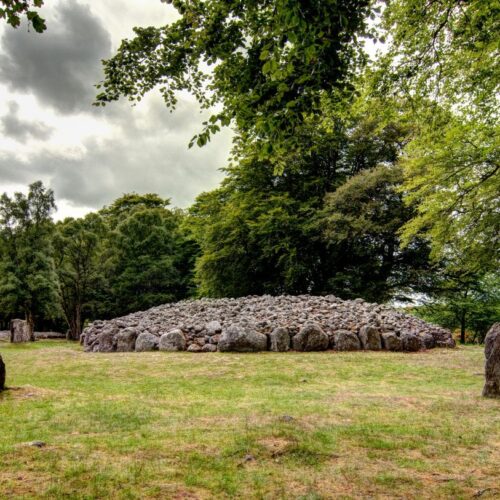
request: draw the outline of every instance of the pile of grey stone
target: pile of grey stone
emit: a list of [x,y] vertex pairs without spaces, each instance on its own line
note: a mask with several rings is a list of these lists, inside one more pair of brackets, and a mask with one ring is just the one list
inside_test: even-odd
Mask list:
[[317,351],[331,349],[342,351],[369,350],[416,351],[438,347],[455,347],[450,331],[384,305],[369,303],[359,299],[345,301],[333,296],[273,296],[265,295],[237,298],[188,300],[164,305],[107,321],[95,321],[84,329],[81,340],[86,352],[169,351],[211,352],[217,351],[228,352],[287,351],[291,349],[298,351]]

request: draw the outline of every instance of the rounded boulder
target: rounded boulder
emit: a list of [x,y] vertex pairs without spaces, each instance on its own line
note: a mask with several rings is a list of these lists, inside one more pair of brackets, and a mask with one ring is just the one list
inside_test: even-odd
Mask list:
[[258,332],[249,326],[231,325],[222,332],[218,346],[218,350],[222,352],[255,352],[267,350],[267,336]]
[[306,324],[292,339],[294,349],[298,351],[317,351],[326,350],[329,345],[329,337],[318,324],[312,323],[310,324]]
[[185,337],[183,333],[180,329],[175,329],[163,334],[160,338],[159,343],[159,350],[171,352],[182,351],[186,350],[186,341]]

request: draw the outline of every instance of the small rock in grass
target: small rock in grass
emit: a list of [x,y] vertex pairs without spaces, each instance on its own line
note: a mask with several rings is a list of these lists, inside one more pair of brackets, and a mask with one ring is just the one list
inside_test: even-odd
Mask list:
[[40,448],[42,448],[46,446],[46,442],[36,440],[29,443],[29,446]]

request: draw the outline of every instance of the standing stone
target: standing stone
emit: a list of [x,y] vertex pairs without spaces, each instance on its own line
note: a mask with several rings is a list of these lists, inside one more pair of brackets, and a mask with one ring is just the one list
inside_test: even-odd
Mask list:
[[381,337],[378,328],[370,325],[367,325],[360,328],[359,337],[361,344],[362,349],[375,350],[381,350],[382,346]]
[[321,328],[318,324],[312,323],[305,325],[293,338],[293,348],[298,351],[317,351],[326,350],[329,345],[329,337]]
[[129,327],[125,328],[118,333],[116,337],[116,352],[131,352],[135,350],[135,345],[138,333],[134,328]]
[[0,392],[4,390],[5,388],[6,371],[4,362],[3,361],[1,355],[0,357]]
[[334,332],[334,342],[333,349],[340,351],[353,351],[361,349],[360,341],[357,335],[353,332],[346,330],[338,330]]
[[174,329],[164,334],[160,337],[159,344],[159,350],[162,351],[170,351],[168,352],[182,351],[186,350],[186,341],[185,337],[183,333],[180,329]]
[[218,346],[219,351],[224,352],[252,352],[265,351],[267,348],[267,336],[260,333],[248,326],[231,325],[222,332]]
[[159,341],[158,337],[153,334],[149,332],[141,332],[138,336],[136,340],[135,349],[136,352],[141,352],[157,350],[158,348]]
[[290,336],[287,329],[282,327],[278,327],[273,330],[269,335],[270,341],[270,350],[276,352],[287,352],[290,348]]
[[29,326],[27,321],[19,319],[13,319],[10,323],[10,328],[11,334],[10,339],[11,343],[20,343],[27,342],[31,341],[31,334]]
[[500,323],[495,323],[488,332],[485,339],[485,356],[486,360],[485,369],[485,383],[482,394],[486,397],[500,398]]

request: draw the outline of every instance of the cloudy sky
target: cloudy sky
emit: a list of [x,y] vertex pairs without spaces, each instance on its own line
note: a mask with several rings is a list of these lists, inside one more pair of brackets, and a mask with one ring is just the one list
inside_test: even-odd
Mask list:
[[171,199],[174,206],[187,207],[200,192],[216,187],[222,178],[219,168],[224,166],[231,145],[230,130],[222,131],[207,147],[187,149],[189,139],[199,130],[202,117],[196,102],[184,95],[173,115],[167,110],[158,94],[152,93],[135,108],[125,101],[98,108],[91,106],[96,92],[94,86],[102,77],[100,61],[114,53],[122,38],[132,36],[133,26],[163,25],[175,19],[176,11],[158,0],[53,0],[42,11],[49,29],[41,35],[29,30],[26,26],[14,30],[3,21],[0,25],[0,192],[26,191],[28,183],[41,180],[55,191],[58,208],[57,218],[80,215],[108,204],[121,194],[134,191],[140,193],[154,192]]

